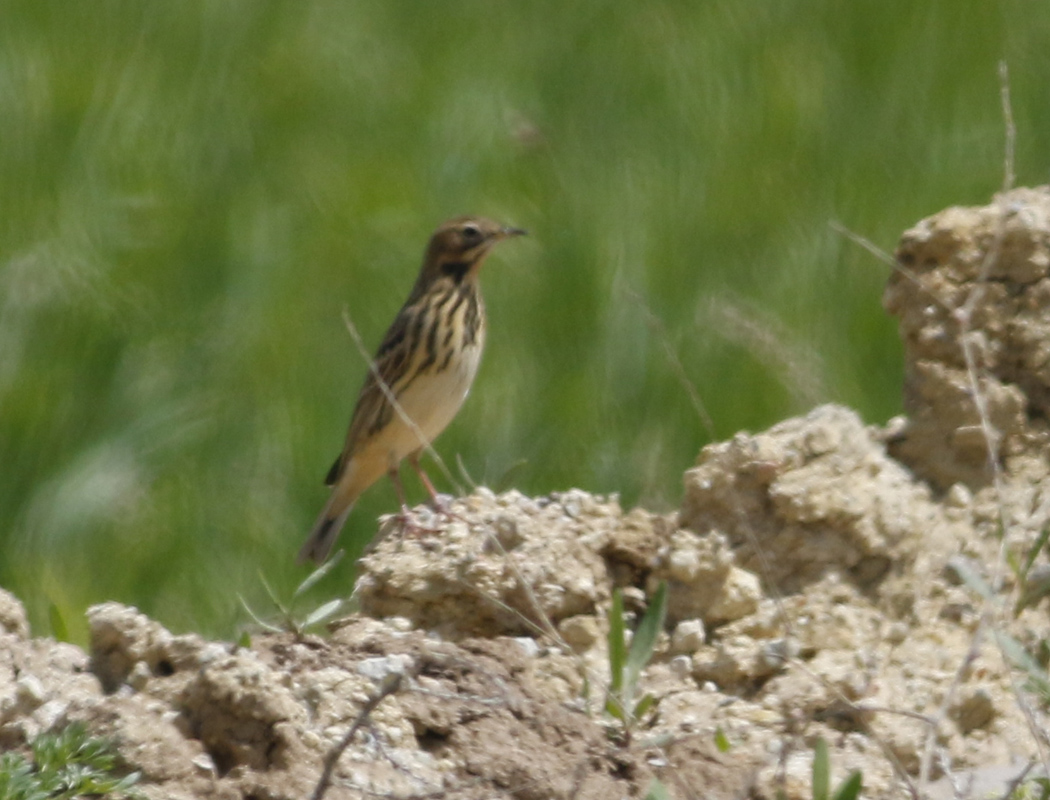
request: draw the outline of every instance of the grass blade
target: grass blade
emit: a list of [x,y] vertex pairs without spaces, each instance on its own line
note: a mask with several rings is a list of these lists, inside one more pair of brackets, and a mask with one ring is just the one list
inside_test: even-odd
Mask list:
[[618,589],[613,591],[612,603],[609,614],[608,648],[611,675],[610,690],[613,694],[619,694],[623,688],[626,659],[625,631],[622,592]]
[[1045,545],[1050,536],[1050,525],[1045,525],[1035,543],[1032,545],[1025,562],[1020,571],[1020,576],[1022,580],[1026,577],[1033,565],[1036,558]]
[[1050,699],[1050,681],[1046,672],[1021,643],[1011,636],[1000,631],[995,631],[994,635],[1002,653],[1017,668],[1027,673],[1032,688],[1040,694],[1043,698]]
[[955,571],[963,583],[982,597],[989,600],[993,598],[994,593],[986,581],[976,571],[968,559],[956,556],[952,556],[947,562]]
[[327,575],[342,559],[345,555],[345,550],[339,549],[334,556],[311,572],[302,582],[293,593],[293,599],[297,598],[308,591]]
[[238,598],[242,606],[254,623],[264,630],[273,633],[281,633],[282,629],[263,620],[257,615],[242,596],[238,594]]
[[829,796],[830,766],[830,761],[827,744],[823,738],[819,738],[814,746],[814,756],[812,772],[812,794],[813,800],[828,800]]
[[653,653],[658,635],[662,630],[666,616],[667,602],[667,582],[661,582],[640,624],[635,632],[627,659],[627,683],[631,688],[635,685],[642,670],[648,663]]
[[633,711],[633,718],[636,720],[640,720],[656,705],[657,701],[655,697],[651,694],[646,694],[636,705]]
[[838,789],[835,794],[833,800],[855,800],[859,797],[862,787],[862,773],[854,770]]
[[342,607],[343,603],[342,599],[337,598],[326,603],[314,610],[304,621],[301,627],[307,629],[316,625],[320,624],[336,614]]

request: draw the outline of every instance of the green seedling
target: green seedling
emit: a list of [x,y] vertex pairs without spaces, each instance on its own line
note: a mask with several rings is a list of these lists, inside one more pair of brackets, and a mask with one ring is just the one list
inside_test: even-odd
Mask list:
[[[1028,679],[1025,688],[1041,697],[1044,703],[1050,703],[1050,677],[1034,656],[1015,638],[1000,630],[994,630],[994,637],[1004,657],[1016,668],[1025,672]],[[986,600],[992,601],[995,595],[992,589],[969,565],[964,559],[949,559],[966,586]],[[1034,558],[1031,554],[1021,574],[1025,578]],[[1037,553],[1045,541],[1042,535],[1038,544],[1032,549]]]
[[276,611],[276,622],[265,620],[254,612],[242,596],[239,600],[253,621],[262,629],[273,633],[288,632],[294,633],[297,637],[330,620],[343,609],[346,602],[344,598],[338,598],[325,603],[303,616],[296,613],[295,608],[297,601],[333,570],[345,555],[345,551],[340,550],[329,560],[310,573],[294,591],[289,602],[285,602],[280,599],[260,572],[260,580]]
[[611,678],[605,706],[605,712],[621,723],[625,742],[629,742],[632,729],[655,707],[656,699],[649,693],[637,699],[639,679],[642,671],[651,659],[659,632],[663,629],[667,604],[667,583],[662,582],[653,597],[647,610],[633,636],[629,650],[626,645],[625,624],[622,593],[618,589],[614,592],[609,615],[609,627],[608,640]]
[[819,738],[814,747],[814,757],[812,773],[812,800],[856,800],[859,796],[862,786],[862,775],[860,771],[854,771],[847,777],[833,794],[830,793],[830,758],[828,748],[824,738]]

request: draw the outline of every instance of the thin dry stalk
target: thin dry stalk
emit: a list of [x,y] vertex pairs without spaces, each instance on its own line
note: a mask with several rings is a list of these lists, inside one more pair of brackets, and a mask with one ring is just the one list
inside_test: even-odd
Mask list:
[[[972,325],[973,312],[983,297],[988,279],[1001,256],[1008,212],[1005,196],[1013,187],[1015,179],[1014,157],[1016,133],[1011,104],[1008,66],[1005,61],[999,64],[1000,92],[1005,135],[1002,191],[999,196],[998,223],[994,237],[982,263],[978,278],[966,301],[953,315],[959,327],[959,339],[968,381],[986,447],[987,460],[996,501],[1001,539],[999,554],[993,568],[991,584],[996,592],[1001,588],[1005,572],[1008,566],[1007,535],[1009,521],[1006,506],[1005,480],[1000,461],[1001,434],[992,423],[985,394],[982,389],[979,362]],[[1008,617],[1008,609],[1003,598],[997,601],[990,597],[984,599],[984,607],[967,656],[959,668],[936,716],[938,724],[944,719],[966,672],[977,655],[985,630]],[[1026,719],[1044,767],[1050,773],[1050,766],[1038,726],[1027,708],[1020,688],[1014,683],[1015,698]],[[935,727],[931,727],[927,735],[920,770],[920,785],[926,787],[933,758]],[[1010,660],[1000,647],[1000,654],[1009,669]]]
[[[888,264],[923,291],[955,320],[958,326],[960,346],[970,390],[986,445],[987,459],[997,504],[1002,542],[992,578],[992,586],[998,590],[1008,564],[1006,546],[1008,523],[1005,495],[1005,480],[1000,462],[1001,433],[992,425],[986,395],[982,389],[979,360],[972,323],[974,311],[984,295],[986,283],[1001,255],[1006,229],[1007,208],[1004,195],[1013,188],[1016,180],[1015,165],[1016,128],[1012,111],[1008,65],[1004,61],[999,64],[1000,96],[1004,128],[1003,182],[999,200],[999,222],[996,234],[985,256],[975,285],[961,306],[955,307],[939,296],[916,275],[864,237],[850,231],[837,222],[830,223],[832,228]],[[958,669],[937,713],[928,719],[928,731],[920,764],[919,786],[924,790],[928,784],[935,751],[935,732],[943,720],[971,664],[978,656],[986,630],[1005,617],[1006,606],[987,597],[983,611],[966,656]],[[1050,775],[1050,761],[1047,757],[1041,732],[1021,689],[1014,680],[1013,685],[1015,698],[1024,714],[1044,768]],[[1005,664],[1011,663],[999,648]]]
[[812,406],[828,396],[821,360],[813,350],[791,341],[790,334],[779,321],[729,297],[708,298],[698,310],[697,320],[728,341],[737,343],[765,365],[767,369],[778,374],[781,384],[787,388],[796,403],[802,406]]
[[869,239],[851,230],[837,220],[833,220],[828,223],[830,228],[844,237],[866,250],[877,258],[890,266],[898,273],[902,275],[917,288],[929,296],[933,302],[943,310],[952,313],[954,310],[951,304],[942,298],[922,280],[920,276],[899,262],[892,256]]
[[391,389],[379,373],[378,366],[365,347],[362,339],[352,320],[348,308],[343,309],[343,320],[358,350],[368,365],[369,369],[387,400],[405,424],[413,431],[421,445],[422,449],[436,462],[443,473],[459,495],[463,492],[453,477],[450,471],[417,424],[412,420],[402,407]]
[[690,379],[678,355],[665,324],[649,307],[640,293],[631,287],[626,287],[623,292],[642,310],[647,326],[660,343],[675,376],[686,393],[705,431],[710,439],[716,439],[716,433],[713,421],[703,402],[695,385]]
[[[828,224],[831,229],[864,249],[881,261],[895,269],[900,269],[900,266],[892,255],[881,248],[869,239],[851,230],[837,220],[831,220]],[[910,275],[912,279],[921,286],[918,276]]]
[[385,677],[379,689],[366,703],[351,726],[341,740],[331,748],[324,760],[322,773],[310,800],[322,800],[331,783],[332,774],[339,758],[350,744],[360,728],[368,721],[370,715],[386,697],[396,692],[400,688],[403,676],[399,673],[391,673]]

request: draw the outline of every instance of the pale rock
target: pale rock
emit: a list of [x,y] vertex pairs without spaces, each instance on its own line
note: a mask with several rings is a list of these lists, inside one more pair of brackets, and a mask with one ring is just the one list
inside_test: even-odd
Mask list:
[[601,636],[600,626],[596,617],[588,615],[578,615],[561,621],[558,627],[559,632],[572,649],[578,653],[591,649],[599,640]]
[[670,651],[671,655],[691,654],[697,651],[705,642],[705,629],[702,619],[691,619],[679,622],[674,628],[670,643]]

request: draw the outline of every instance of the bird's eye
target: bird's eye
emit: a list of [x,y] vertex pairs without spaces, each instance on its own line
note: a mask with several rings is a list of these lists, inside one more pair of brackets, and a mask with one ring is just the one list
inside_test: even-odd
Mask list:
[[471,240],[479,238],[481,236],[481,232],[478,226],[474,224],[468,224],[463,227],[462,231],[465,237]]

